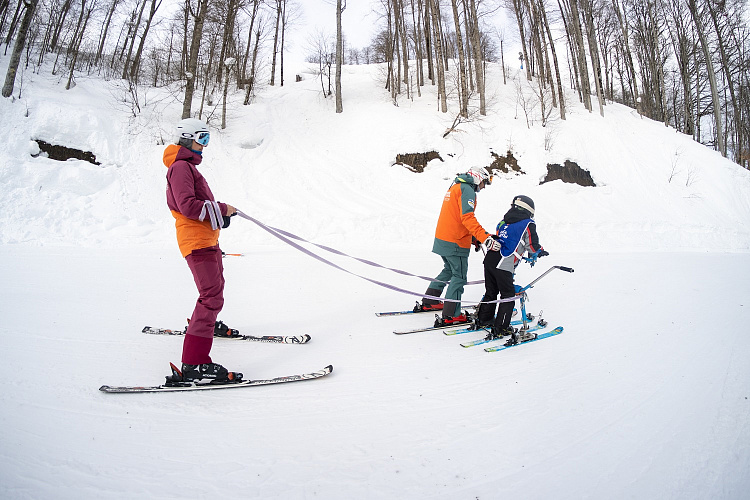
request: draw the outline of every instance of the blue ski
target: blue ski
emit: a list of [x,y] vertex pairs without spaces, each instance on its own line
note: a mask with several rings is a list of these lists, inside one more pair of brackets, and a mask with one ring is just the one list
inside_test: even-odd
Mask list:
[[[496,341],[501,339],[496,338],[487,340],[489,339],[482,338],[480,339],[459,344],[463,347],[470,347]],[[526,332],[528,333],[533,332],[544,329],[547,326],[545,321],[544,326],[538,325],[533,326],[529,328]]]
[[[480,331],[480,330],[489,331],[490,327],[485,327],[477,329],[468,327],[463,329],[449,330],[442,332],[448,336],[456,335],[473,332]],[[513,320],[510,324],[513,326],[523,325],[523,320]],[[537,322],[537,325],[541,325],[546,326],[546,321],[540,318]],[[527,318],[527,323],[531,323],[533,317],[528,319]]]
[[517,344],[511,345],[501,345],[489,347],[483,349],[487,352],[495,352],[504,350],[509,348],[547,338],[561,334],[563,331],[563,327],[560,326],[550,331],[540,334],[538,334],[536,338]]

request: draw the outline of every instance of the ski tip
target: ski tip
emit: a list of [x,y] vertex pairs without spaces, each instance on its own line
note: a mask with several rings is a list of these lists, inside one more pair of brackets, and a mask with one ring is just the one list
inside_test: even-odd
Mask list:
[[99,389],[99,391],[107,392],[110,388],[110,386],[106,385],[102,385]]
[[332,364],[330,364],[323,369],[327,374],[332,372],[333,370],[334,369]]
[[146,326],[142,329],[142,333],[145,333],[151,329],[151,327],[150,326]]

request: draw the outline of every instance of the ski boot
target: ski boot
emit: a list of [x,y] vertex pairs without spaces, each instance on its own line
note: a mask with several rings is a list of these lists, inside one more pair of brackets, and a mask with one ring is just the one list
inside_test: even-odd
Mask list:
[[424,304],[419,302],[417,302],[412,312],[419,312],[432,311],[443,310],[443,303],[428,304]]
[[535,340],[537,338],[537,334],[532,332],[524,331],[514,332],[509,340],[504,344],[507,346],[515,345],[520,343],[527,342],[531,340]]
[[475,318],[473,322],[466,328],[469,330],[491,330],[493,324],[494,318],[490,318],[490,322],[480,322],[478,318]]
[[[239,330],[233,329],[230,328],[221,321],[216,321],[214,328],[214,337],[226,337],[228,338],[237,337],[241,336]],[[190,318],[187,319],[188,326],[184,327],[186,332],[190,323]]]
[[219,364],[215,363],[211,363],[196,365],[192,365],[183,363],[181,372],[185,381],[193,381],[203,379],[209,379],[214,383],[231,383],[240,381],[243,374],[235,372],[229,372],[226,368]]
[[166,376],[166,380],[165,385],[172,387],[184,386],[188,386],[191,384],[185,381],[182,373],[174,364],[170,362],[170,367],[173,374]]
[[170,363],[172,375],[166,377],[166,385],[171,386],[175,386],[188,385],[192,382],[204,379],[209,379],[210,383],[221,384],[237,383],[241,381],[243,376],[242,373],[234,372],[230,372],[221,365],[214,363],[210,363],[198,365],[182,364],[182,370],[178,369],[174,364]]
[[485,338],[485,340],[494,340],[499,339],[504,336],[511,336],[515,334],[517,330],[511,327],[501,328],[497,328],[493,327],[490,332]]
[[457,316],[449,317],[443,317],[436,314],[436,319],[433,327],[440,327],[457,325],[466,323],[470,321],[470,317],[468,312],[464,311],[464,313]]
[[241,336],[239,330],[233,329],[230,328],[221,321],[216,321],[214,329],[214,337],[228,337],[228,338]]

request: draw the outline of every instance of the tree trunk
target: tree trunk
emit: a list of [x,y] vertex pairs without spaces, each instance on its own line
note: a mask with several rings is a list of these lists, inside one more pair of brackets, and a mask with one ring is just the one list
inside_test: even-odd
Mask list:
[[555,47],[554,39],[551,32],[547,18],[544,2],[540,0],[539,5],[542,17],[542,22],[546,31],[548,39],[550,40],[550,45],[558,90],[558,97],[560,116],[562,120],[566,120],[566,110],[565,99],[557,57]]
[[336,13],[337,38],[336,41],[336,64],[335,87],[336,113],[343,113],[343,108],[341,82],[341,78],[343,59],[343,46],[342,23],[342,15],[343,11],[346,7],[346,2],[345,0],[342,7],[342,0],[337,0]]
[[423,59],[421,22],[422,12],[422,6],[421,1],[418,0],[418,14],[416,11],[414,4],[414,0],[411,0],[413,26],[413,33],[415,40],[415,50],[417,69],[416,67],[417,75],[417,88],[418,96],[421,97],[421,91],[420,87],[424,85]]
[[[428,67],[428,77],[431,81],[432,85],[435,85],[435,75],[433,61],[433,47],[431,21],[431,0],[425,0],[424,19],[425,52],[427,57]],[[421,6],[422,0],[418,0]]]
[[586,108],[591,113],[593,110],[591,99],[591,91],[588,70],[585,53],[585,46],[583,37],[577,0],[570,0],[571,16],[572,25],[574,38],[577,46],[578,68],[579,76],[582,86],[583,101]]
[[527,49],[525,32],[523,24],[523,5],[521,0],[513,0],[514,14],[515,12],[522,48],[522,52],[526,68],[527,80],[532,81],[532,76],[529,63],[528,51]]
[[613,0],[613,9],[617,17],[623,36],[623,43],[626,62],[628,66],[630,75],[630,87],[632,92],[633,102],[639,114],[641,113],[641,109],[639,101],[639,96],[636,74],[632,54],[630,50],[627,20],[624,11],[621,11],[618,0]]
[[262,28],[259,26],[256,33],[256,38],[253,52],[251,66],[251,70],[248,84],[243,105],[248,105],[250,100],[251,92],[252,92],[255,80],[255,75],[256,63],[259,46],[259,40],[260,42]]
[[481,33],[479,27],[479,20],[475,0],[470,0],[471,32],[470,37],[472,44],[474,53],[475,69],[477,85],[477,90],[479,94],[480,103],[479,110],[481,116],[486,116],[486,106],[485,77],[482,62],[483,60],[481,46]]
[[121,0],[113,0],[107,14],[105,23],[103,28],[102,33],[95,60],[93,65],[97,65],[102,55],[105,43],[108,33],[112,18],[115,12],[116,8],[119,4]]
[[468,117],[468,93],[466,77],[466,67],[464,51],[461,32],[459,16],[456,3],[456,0],[451,0],[455,27],[456,31],[456,42],[459,60],[459,82],[460,86],[459,91],[459,101],[460,105],[459,114],[465,118]]
[[156,0],[152,0],[150,12],[135,56],[131,65],[130,76],[131,80],[137,83],[139,69],[146,38],[150,29],[154,17],[161,4],[161,0],[157,5]]
[[709,11],[718,40],[722,63],[722,67],[729,91],[732,104],[734,118],[735,134],[736,141],[734,155],[734,160],[740,164],[739,155],[742,150],[742,137],[741,133],[742,123],[740,120],[740,111],[735,93],[735,86],[732,77],[732,73],[730,69],[724,39],[717,18],[716,13],[712,6],[711,2],[707,2],[706,4]]
[[81,11],[76,29],[76,35],[72,38],[69,49],[69,52],[73,55],[73,59],[70,65],[70,69],[68,79],[65,88],[67,90],[71,89],[75,67],[79,53],[80,46],[84,35],[86,26],[91,12],[91,8],[86,11],[85,6],[86,0],[81,0]]
[[721,117],[721,105],[719,99],[715,74],[710,50],[697,8],[695,0],[688,0],[688,7],[694,22],[698,35],[705,59],[709,82],[711,88],[717,144],[722,156],[726,157],[726,147],[723,136]]
[[[225,68],[224,62],[229,57],[228,54],[232,53],[231,48],[234,42],[233,35],[235,22],[238,9],[238,0],[228,0],[226,18],[224,21],[224,27],[217,74],[217,82],[227,81],[223,77],[223,72]],[[229,70],[228,66],[226,69]]]
[[142,0],[139,11],[137,20],[134,27],[133,32],[123,70],[122,78],[126,79],[128,76],[130,65],[132,52],[133,52],[134,43],[137,33],[142,17],[143,12],[146,4],[146,0]]
[[592,64],[592,69],[599,106],[600,114],[604,118],[604,96],[601,79],[601,69],[598,46],[594,27],[593,16],[593,6],[591,0],[582,0],[583,13],[587,29],[586,29],[589,47],[589,52]]
[[[247,72],[246,74],[247,65],[252,38],[253,28],[255,21],[259,4],[259,0],[253,0],[253,7],[248,35],[248,40],[243,62],[240,80],[243,83],[246,79]],[[244,83],[239,85],[241,89]]]
[[57,21],[52,37],[49,49],[50,52],[54,52],[56,50],[59,37],[64,25],[66,17],[70,9],[73,0],[65,0],[61,8],[60,14]]
[[194,27],[191,42],[186,74],[187,78],[183,104],[182,119],[189,118],[191,114],[191,108],[193,96],[195,88],[197,65],[201,38],[202,38],[203,27],[208,6],[208,0],[199,0],[198,11],[195,17]]
[[279,28],[282,12],[282,0],[276,0],[276,24],[275,29],[273,49],[271,71],[270,85],[274,87],[275,83],[276,61],[277,56],[278,44]]
[[283,0],[282,18],[281,25],[281,33],[280,56],[280,86],[284,86],[284,62],[285,40],[286,27],[287,21],[286,8],[287,4],[287,0]]
[[29,0],[25,5],[25,12],[19,28],[8,65],[5,81],[2,90],[2,96],[6,98],[11,96],[14,88],[15,80],[21,57],[26,41],[29,29],[38,1],[39,0]]
[[442,36],[439,26],[439,7],[438,0],[428,0],[431,4],[432,23],[434,32],[434,44],[436,52],[436,65],[438,80],[438,95],[440,102],[440,106],[441,112],[446,113],[447,111],[447,100],[445,84],[445,71],[443,63]]

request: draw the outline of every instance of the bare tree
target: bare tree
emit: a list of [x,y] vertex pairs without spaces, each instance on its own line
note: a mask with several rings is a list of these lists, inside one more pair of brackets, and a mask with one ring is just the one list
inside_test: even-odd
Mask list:
[[439,21],[440,13],[438,0],[428,0],[431,6],[430,8],[432,17],[433,39],[436,55],[436,62],[438,86],[438,96],[440,103],[440,109],[442,113],[447,113],[447,98],[445,84],[445,71],[443,63],[443,44]]
[[111,22],[117,8],[120,4],[121,0],[111,0],[110,6],[107,12],[106,19],[101,32],[100,40],[94,65],[98,64],[104,50],[105,42],[107,38]]
[[687,0],[689,11],[693,19],[698,35],[705,59],[712,98],[716,131],[716,138],[718,149],[722,155],[726,157],[726,146],[724,140],[722,129],[721,104],[719,98],[716,78],[711,57],[711,53],[701,19],[701,13],[699,13],[695,0]]
[[187,65],[186,74],[187,82],[186,80],[185,94],[183,104],[182,119],[190,118],[192,101],[195,88],[198,57],[199,51],[208,4],[208,0],[198,0],[198,11],[194,13],[186,2],[186,6],[194,20],[194,25]]
[[7,98],[12,95],[15,83],[15,80],[21,57],[24,48],[31,23],[38,0],[30,0],[24,3],[25,12],[19,28],[18,32],[10,58],[5,80],[2,90],[2,96]]
[[342,93],[341,84],[341,72],[343,61],[343,43],[342,24],[341,20],[343,11],[346,9],[346,0],[337,0],[336,11],[336,23],[337,27],[336,48],[336,73],[335,77],[336,109],[336,113],[342,113],[343,111]]
[[275,79],[276,65],[279,42],[279,30],[283,14],[283,9],[285,0],[275,0],[276,16],[276,22],[274,34],[273,52],[272,57],[271,72],[270,85],[273,86],[275,85]]
[[162,2],[162,0],[152,0],[148,18],[147,19],[136,54],[131,65],[130,74],[130,79],[137,82],[138,78],[137,77],[140,66],[140,63],[146,39],[152,24],[154,17]]
[[456,3],[456,0],[451,0],[453,11],[454,23],[456,31],[456,40],[459,62],[459,80],[460,84],[458,88],[459,92],[459,112],[464,118],[468,118],[468,91],[466,79],[466,65],[460,25],[460,21]]

